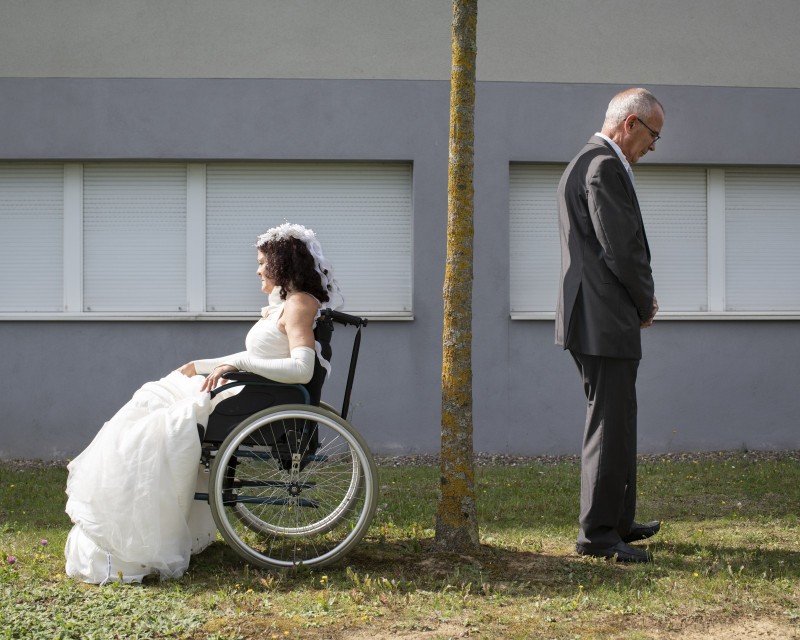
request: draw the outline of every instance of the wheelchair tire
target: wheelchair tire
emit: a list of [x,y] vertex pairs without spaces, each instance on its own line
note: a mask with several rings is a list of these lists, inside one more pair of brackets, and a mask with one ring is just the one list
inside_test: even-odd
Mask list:
[[211,468],[209,500],[213,516],[221,535],[232,548],[249,562],[265,568],[298,566],[321,567],[339,560],[359,542],[370,526],[377,503],[377,471],[371,454],[363,439],[348,422],[327,409],[304,405],[281,405],[254,414],[235,427],[218,449]]
[[323,401],[320,401],[319,408],[329,411],[340,417],[341,417],[341,412],[335,407]]

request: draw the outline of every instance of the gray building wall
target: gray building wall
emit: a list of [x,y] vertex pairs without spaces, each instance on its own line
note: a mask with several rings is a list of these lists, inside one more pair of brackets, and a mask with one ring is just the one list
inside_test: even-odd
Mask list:
[[[451,3],[447,0],[223,0],[4,0],[0,5],[0,77],[286,78],[448,80],[450,75],[450,45]],[[579,0],[539,2],[528,0],[490,0],[479,3],[477,79],[484,81],[779,87],[800,87],[800,69],[797,62],[796,26],[800,21],[800,4],[795,0],[681,0],[644,3],[638,0]]]
[[[2,0],[0,14],[0,160],[402,160],[414,162],[414,322],[372,322],[365,332],[351,418],[377,452],[437,451],[439,443],[442,286],[445,245],[448,106],[451,7],[449,2],[370,0],[169,0]],[[609,97],[621,86],[644,85],[654,90],[668,108],[664,138],[647,161],[666,164],[800,166],[800,153],[793,125],[800,110],[800,71],[796,33],[800,4],[794,0],[678,0],[646,4],[632,0],[549,2],[494,0],[480,4],[476,138],[474,369],[476,450],[533,454],[578,452],[584,401],[571,359],[552,344],[553,322],[509,320],[508,162],[566,162],[598,127]],[[0,358],[6,376],[0,391],[0,457],[59,458],[76,454],[138,386],[195,357],[240,349],[248,323],[220,321],[14,321],[0,321]],[[796,364],[800,359],[800,325],[795,321],[695,321],[660,321],[644,335],[645,356],[640,371],[640,450],[647,451],[735,448],[798,448]],[[341,401],[349,329],[335,332],[336,373],[323,394],[334,405]]]
[[[442,286],[445,244],[448,110],[448,82],[433,80],[0,78],[1,159],[295,160],[407,160],[414,163],[414,322],[373,322],[365,331],[351,418],[376,452],[436,452],[439,442]],[[552,344],[553,322],[509,320],[508,167],[511,161],[566,162],[600,125],[605,106],[619,85],[521,82],[482,82],[478,88],[476,123],[476,217],[474,319],[475,444],[477,450],[531,454],[578,452],[583,420],[583,394],[569,357]],[[76,454],[138,386],[195,357],[240,349],[248,323],[213,321],[183,322],[0,321],[0,354],[10,376],[3,384],[0,457],[64,457]],[[644,334],[645,359],[640,370],[640,451],[737,448],[798,448],[796,364],[800,358],[800,325],[795,321],[697,321],[662,321]],[[667,106],[667,125],[651,161],[669,164],[800,165],[800,152],[792,135],[775,135],[775,123],[790,126],[800,109],[799,89],[648,85]],[[349,329],[337,329],[334,345],[340,364],[323,397],[334,404],[340,403]]]

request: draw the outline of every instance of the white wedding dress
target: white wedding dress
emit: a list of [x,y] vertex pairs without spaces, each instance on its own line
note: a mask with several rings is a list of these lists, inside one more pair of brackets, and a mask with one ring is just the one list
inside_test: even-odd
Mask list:
[[[66,573],[90,583],[103,583],[111,581],[139,582],[147,575],[155,573],[162,578],[180,577],[187,569],[191,554],[201,551],[216,539],[216,527],[207,502],[193,499],[196,491],[208,493],[208,475],[200,462],[201,448],[197,425],[206,426],[211,410],[229,391],[210,399],[210,394],[199,391],[205,377],[199,375],[189,378],[175,371],[156,382],[147,382],[101,429],[86,449],[68,465],[66,511],[74,523],[65,547]],[[277,287],[270,297],[270,305],[262,310],[262,318],[251,329],[245,342],[247,351],[227,357],[195,361],[197,373],[209,373],[217,363],[242,360],[256,364],[289,356],[288,337],[276,327],[285,305],[277,295]]]
[[207,502],[193,500],[195,490],[207,491],[207,474],[199,463],[201,450],[197,424],[207,425],[211,405],[209,394],[200,392],[203,376],[189,378],[176,371],[159,381],[146,383],[103,427],[87,448],[69,464],[67,512],[75,524],[68,537],[65,550],[67,574],[92,583],[103,583],[120,579],[125,582],[139,582],[148,574],[157,573],[163,578],[179,577],[186,571],[191,554],[201,551],[216,538],[216,528]]

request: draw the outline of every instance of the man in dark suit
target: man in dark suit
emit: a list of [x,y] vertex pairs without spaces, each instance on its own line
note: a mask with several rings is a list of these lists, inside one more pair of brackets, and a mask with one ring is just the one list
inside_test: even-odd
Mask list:
[[632,563],[651,560],[650,554],[627,543],[652,537],[661,526],[657,521],[641,524],[635,522],[636,496],[637,404],[635,384],[641,353],[641,329],[650,326],[658,309],[650,264],[650,253],[630,166],[654,148],[664,122],[664,108],[648,90],[631,88],[615,96],[610,102],[601,132],[593,136],[565,170],[558,188],[559,223],[561,244],[561,275],[556,320],[556,343],[569,350],[580,372],[588,403],[582,452],[580,529],[576,547],[578,554],[611,558]]

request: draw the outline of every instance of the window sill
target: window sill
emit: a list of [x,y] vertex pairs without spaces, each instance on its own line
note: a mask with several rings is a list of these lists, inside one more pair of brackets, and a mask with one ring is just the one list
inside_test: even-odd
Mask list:
[[[95,321],[112,322],[154,322],[231,321],[238,321],[255,322],[259,317],[259,313],[255,311],[250,313],[246,312],[185,313],[131,312],[61,313],[56,312],[42,313],[0,313],[0,322],[5,321],[68,321],[91,322]],[[351,315],[366,318],[370,321],[414,321],[414,315],[410,312],[376,312],[354,311],[346,310]]]
[[[773,321],[800,320],[800,311],[789,312],[785,311],[755,312],[689,312],[666,311],[657,313],[656,322],[665,321]],[[555,312],[511,312],[510,316],[511,320],[548,320],[553,321],[555,317]]]

